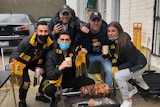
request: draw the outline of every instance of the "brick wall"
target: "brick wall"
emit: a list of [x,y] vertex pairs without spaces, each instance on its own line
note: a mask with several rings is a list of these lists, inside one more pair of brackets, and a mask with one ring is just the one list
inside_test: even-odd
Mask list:
[[[120,13],[120,22],[122,23],[124,30],[125,28],[127,32],[128,31],[130,35],[133,35],[133,23],[138,22],[138,23],[142,23],[142,46],[148,47],[147,46],[147,42],[149,37],[150,39],[152,38],[153,22],[153,11],[154,1],[148,0],[138,1],[140,0],[121,0],[120,8],[121,6]],[[151,41],[149,44],[149,48],[151,48]]]
[[[124,31],[128,32],[132,37],[133,35],[133,23],[138,22],[138,23],[142,23],[142,39],[141,43],[143,47],[143,49],[145,55],[149,60],[149,56],[150,52],[147,52],[147,54],[145,49],[144,51],[144,48],[148,48],[151,49],[152,43],[153,25],[153,14],[154,0],[120,0],[120,22],[124,30]],[[160,72],[160,57],[156,57],[151,55],[150,59],[151,63],[151,69],[155,69]],[[111,19],[111,14],[115,14],[112,11],[111,7],[112,3],[111,0],[107,0],[107,15],[106,19],[108,23],[109,22],[113,19]],[[148,42],[149,38],[151,40]]]

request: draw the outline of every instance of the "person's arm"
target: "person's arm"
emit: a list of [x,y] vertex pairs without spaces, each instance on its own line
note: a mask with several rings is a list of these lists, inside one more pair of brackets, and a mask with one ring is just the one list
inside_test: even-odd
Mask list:
[[134,66],[135,62],[137,62],[137,61],[135,53],[136,50],[134,49],[136,49],[130,40],[126,40],[126,49],[124,51],[123,57],[125,58],[125,62],[121,62],[121,63],[118,67],[119,70],[127,68],[130,68],[133,64]]
[[11,71],[14,67],[14,65],[13,61],[17,59],[18,59],[20,53],[21,53],[25,50],[26,44],[25,46],[26,43],[24,42],[28,42],[27,41],[25,37],[22,42],[20,42],[16,50],[13,52],[12,53],[10,56],[9,61],[9,66]]
[[59,20],[59,17],[53,17],[50,22],[49,24],[49,28],[50,32],[49,34],[53,41],[55,35],[56,35],[61,31],[63,30],[62,22]]
[[108,27],[107,23],[103,20],[102,19],[102,24],[101,28],[104,35],[103,38],[102,45],[109,45],[109,41],[107,33],[107,29]]
[[19,54],[23,52],[26,48],[26,46],[28,43],[27,44],[28,40],[28,37],[27,37],[23,39],[19,44],[16,50],[13,52],[12,53],[10,56],[9,62],[12,62],[13,60],[18,58]]
[[[46,75],[48,79],[53,80],[57,80],[63,72],[64,72],[66,68],[72,67],[72,61],[65,60],[61,61],[63,59],[57,59],[58,56],[55,54],[54,50],[52,50],[48,52],[46,58]],[[56,63],[58,62],[62,62],[58,65]]]
[[46,77],[51,80],[57,80],[60,76],[61,73],[58,69],[58,67],[56,67],[55,56],[54,55],[54,51],[52,50],[48,52],[46,56],[45,66],[46,72]]
[[89,34],[85,34],[81,32],[79,32],[76,36],[74,41],[73,42],[73,47],[76,48],[76,47],[81,45],[83,49],[84,48],[88,50],[86,51],[90,51],[91,49],[91,40]]
[[75,22],[75,26],[77,30],[78,31],[86,34],[89,33],[90,29],[89,28],[89,24],[88,24],[85,22],[81,20],[77,17],[75,18],[73,19],[75,20],[71,20]]
[[125,61],[124,63],[122,62],[121,61],[122,65],[121,63],[118,67],[119,70],[127,68],[129,68],[131,72],[133,72],[142,68],[147,64],[147,61],[145,57],[134,45],[128,38],[127,40],[129,44],[126,44],[126,47],[125,52],[123,57],[125,57]]

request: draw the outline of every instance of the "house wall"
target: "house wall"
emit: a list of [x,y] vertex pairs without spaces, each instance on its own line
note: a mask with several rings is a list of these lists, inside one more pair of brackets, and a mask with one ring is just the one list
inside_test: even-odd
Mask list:
[[[154,0],[141,0],[143,1],[135,0],[120,0],[120,21],[119,21],[122,26],[124,30],[125,31],[129,33],[133,40],[133,23],[142,23],[142,38],[141,42],[142,48],[141,50],[143,53],[147,58],[148,62],[147,69],[153,69],[159,72],[160,72],[160,57],[155,56],[151,55],[150,57],[150,50],[152,46],[153,28],[153,24],[154,4]],[[112,9],[113,4],[113,0],[107,0],[106,7],[106,19],[105,19],[109,24],[111,21],[115,21],[112,19],[112,15],[114,15],[114,13]],[[99,1],[99,2],[103,1],[104,0]],[[102,3],[98,3],[100,4]]]
[[[121,6],[120,12],[121,16],[120,14],[120,22],[122,22],[125,30],[126,28],[128,32],[130,32],[131,35],[133,35],[133,23],[138,22],[138,23],[142,23],[142,46],[148,47],[147,46],[147,44],[149,37],[151,41],[152,37],[153,31],[153,14],[154,0],[145,0],[141,1],[137,0],[122,0],[120,6],[121,4],[120,8]],[[151,50],[151,43],[150,41],[148,49],[149,47]]]
[[[145,0],[141,1],[137,0],[121,0],[120,5],[120,22],[122,25],[125,31],[129,32],[129,33],[133,38],[133,23],[138,22],[138,23],[142,23],[142,38],[141,45],[145,48],[149,48],[150,50],[152,46],[153,28],[153,24],[154,4],[154,0]],[[146,55],[148,59],[148,64],[150,64],[152,69],[158,69],[156,70],[160,72],[160,65],[159,67],[160,61],[160,57],[158,57],[151,55],[151,57],[149,57],[150,51],[144,50]]]
[[73,10],[74,8],[74,10],[76,14],[76,16],[77,16],[82,20],[84,21],[88,21],[87,16],[86,8],[87,6],[87,0],[66,0],[66,4],[69,5]]
[[[152,46],[153,25],[153,18],[154,10],[153,12],[154,4],[154,0],[140,0],[142,1],[136,0],[120,0],[120,21],[119,21],[123,28],[127,33],[129,33],[133,40],[133,23],[142,23],[142,41],[141,39],[142,50],[140,50],[144,53],[148,60],[148,64],[150,64],[146,66],[152,65],[150,67],[151,69],[155,69],[160,72],[160,57],[158,57],[151,55],[151,58],[150,55],[150,50]],[[113,11],[113,0],[107,0],[105,4],[106,4],[106,10],[102,9],[103,6],[104,8],[104,0],[98,0],[98,4],[97,9],[102,15],[103,16],[104,10],[106,15],[102,18],[108,23],[115,20],[113,20],[113,15],[115,14]],[[78,5],[82,6],[86,6],[86,2],[85,2],[78,4],[79,3],[77,1],[74,5],[75,8]],[[87,16],[83,14],[78,14],[78,17],[85,17]],[[81,7],[81,11],[85,11],[85,9]],[[70,3],[72,2],[68,2],[68,5],[72,4]],[[70,0],[65,0],[68,1],[72,1]],[[85,0],[80,0],[83,1],[87,1]],[[86,12],[86,14],[89,14],[89,13]],[[78,9],[77,12],[79,12]],[[88,16],[90,15],[87,15]]]

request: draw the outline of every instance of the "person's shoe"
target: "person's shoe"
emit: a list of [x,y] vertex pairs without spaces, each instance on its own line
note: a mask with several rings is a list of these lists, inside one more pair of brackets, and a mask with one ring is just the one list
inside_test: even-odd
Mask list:
[[51,100],[43,95],[40,96],[36,96],[35,100],[37,101],[41,101],[45,103],[49,103],[50,101]]
[[119,106],[122,107],[132,107],[132,101],[131,98],[129,102],[128,100],[123,100],[123,103]]
[[138,91],[138,90],[135,86],[134,89],[132,89],[129,93],[129,98],[133,98],[131,97],[134,96]]
[[26,102],[24,102],[20,101],[19,103],[19,107],[27,107],[27,106]]

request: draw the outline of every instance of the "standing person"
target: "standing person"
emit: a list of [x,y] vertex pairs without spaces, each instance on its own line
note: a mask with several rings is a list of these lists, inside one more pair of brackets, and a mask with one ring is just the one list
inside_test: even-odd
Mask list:
[[62,5],[60,8],[60,9],[57,13],[51,20],[49,24],[49,28],[51,32],[52,38],[54,38],[57,34],[58,36],[59,32],[64,31],[68,31],[70,34],[72,40],[74,41],[75,35],[77,35],[78,32],[88,33],[89,31],[89,30],[86,26],[85,27],[86,23],[81,21],[78,17],[75,16],[75,14],[74,10],[67,5]]
[[110,61],[106,59],[105,60],[102,56],[102,47],[103,45],[107,45],[108,43],[107,30],[106,30],[108,25],[107,24],[106,22],[102,20],[101,15],[98,11],[95,11],[91,13],[89,21],[89,25],[90,31],[89,33],[85,35],[81,33],[78,33],[77,37],[75,39],[74,46],[82,45],[82,47],[87,49],[88,51],[88,56],[90,64],[91,66],[95,61],[99,61],[102,64],[104,68],[104,72],[106,73],[105,81],[106,85],[107,83],[110,87],[112,83],[112,69],[111,71],[112,66]]
[[[46,75],[47,79],[51,80],[53,84],[47,85],[47,86],[44,90],[45,94],[52,98],[52,103],[51,101],[50,107],[55,107],[55,93],[57,89],[58,85],[60,85],[61,83],[62,88],[74,88],[78,89],[82,86],[87,85],[94,84],[94,80],[91,79],[83,75],[78,77],[76,77],[76,71],[75,60],[76,56],[75,55],[75,51],[73,47],[71,45],[71,41],[72,41],[69,33],[67,32],[61,32],[57,38],[55,38],[56,40],[53,45],[54,48],[47,53],[46,60]],[[64,60],[69,57],[72,60]],[[51,83],[50,81],[49,83]]]
[[129,82],[127,81],[133,77],[140,75],[145,71],[145,67],[147,63],[147,61],[144,55],[138,50],[136,48],[133,44],[129,39],[128,36],[123,30],[121,26],[118,22],[111,22],[108,26],[108,37],[110,41],[110,50],[112,63],[113,67],[113,71],[115,75],[115,79],[119,88],[120,92],[122,96],[123,102],[120,107],[132,107],[132,99],[131,101],[132,96],[138,92],[137,88],[128,83]]
[[[25,38],[23,40],[19,45],[16,51],[11,54],[10,59],[10,69],[13,70],[15,66],[16,67],[19,65],[14,65],[14,61],[16,60],[20,62],[26,66],[21,70],[23,70],[22,79],[22,84],[20,85],[19,92],[19,99],[20,99],[19,103],[19,107],[27,107],[26,100],[27,94],[30,84],[30,78],[28,72],[29,69],[35,71],[35,70],[37,66],[40,70],[39,71],[40,75],[45,76],[44,73],[45,73],[43,67],[46,54],[49,49],[53,43],[53,42],[49,36],[49,28],[47,24],[47,22],[43,21],[39,21],[41,22],[38,22],[35,32],[32,36],[28,36]],[[42,85],[41,83],[38,91],[40,92],[38,94],[37,92],[36,99],[38,101],[43,101],[41,102],[49,103],[50,101],[51,100],[44,96],[44,95],[42,92]]]

